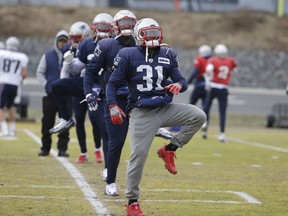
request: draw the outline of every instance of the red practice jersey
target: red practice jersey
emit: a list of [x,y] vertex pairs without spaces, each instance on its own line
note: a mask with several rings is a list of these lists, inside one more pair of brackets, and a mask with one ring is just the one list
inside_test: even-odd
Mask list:
[[194,68],[200,68],[200,72],[198,73],[196,78],[198,79],[202,77],[205,72],[208,59],[201,56],[197,56],[194,60]]
[[229,84],[232,71],[233,71],[233,69],[237,67],[237,64],[235,59],[231,57],[221,58],[215,57],[213,57],[209,59],[207,64],[211,64],[214,66],[213,73],[213,77],[211,81],[211,82],[224,84],[227,85]]

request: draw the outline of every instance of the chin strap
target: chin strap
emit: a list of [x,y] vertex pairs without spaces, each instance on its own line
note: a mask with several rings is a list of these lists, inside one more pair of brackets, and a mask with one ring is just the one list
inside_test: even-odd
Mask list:
[[146,62],[148,62],[148,54],[149,56],[148,50],[148,46],[146,46],[145,59]]

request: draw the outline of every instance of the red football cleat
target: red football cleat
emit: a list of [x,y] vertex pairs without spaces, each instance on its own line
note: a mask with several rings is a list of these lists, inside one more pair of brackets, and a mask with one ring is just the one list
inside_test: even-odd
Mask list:
[[88,161],[88,157],[86,155],[82,154],[81,154],[77,160],[76,158],[76,163],[80,163],[78,164],[82,163],[86,163],[84,162]]
[[140,206],[138,202],[135,202],[129,205],[126,205],[127,216],[145,216],[145,214],[141,211]]
[[158,156],[163,159],[164,163],[165,163],[165,167],[169,172],[173,174],[177,174],[177,172],[176,168],[174,164],[175,153],[174,151],[170,151],[165,149],[166,145],[162,146],[157,152]]
[[95,154],[95,159],[97,163],[102,163],[103,161],[102,153],[101,150],[97,150],[93,153]]

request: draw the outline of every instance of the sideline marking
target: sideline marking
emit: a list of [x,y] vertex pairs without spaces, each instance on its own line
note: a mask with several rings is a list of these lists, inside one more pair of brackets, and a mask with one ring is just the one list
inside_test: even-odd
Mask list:
[[275,151],[286,153],[288,153],[288,149],[279,147],[266,144],[265,144],[254,142],[249,141],[240,139],[241,138],[230,138],[229,136],[228,140],[229,140],[242,144],[250,145],[251,146],[263,148]]
[[[52,156],[56,159],[65,167],[77,184],[84,194],[86,199],[87,199],[94,208],[99,215],[110,215],[109,211],[108,210],[102,203],[97,195],[92,189],[85,179],[81,174],[66,158],[60,157],[57,156],[57,152],[53,149],[51,149],[50,152]],[[41,139],[31,131],[24,128],[24,132],[34,140],[37,144],[41,146]]]

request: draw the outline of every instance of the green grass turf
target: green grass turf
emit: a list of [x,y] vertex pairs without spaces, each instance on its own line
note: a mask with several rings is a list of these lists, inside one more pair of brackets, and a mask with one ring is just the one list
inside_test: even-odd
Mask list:
[[[155,138],[150,150],[140,187],[141,191],[140,199],[141,207],[146,215],[168,216],[203,216],[260,215],[278,216],[287,215],[288,209],[288,175],[287,166],[288,160],[287,153],[249,145],[233,141],[237,138],[245,141],[280,147],[288,150],[288,142],[287,129],[267,129],[263,127],[261,117],[247,117],[229,116],[227,123],[227,143],[218,142],[218,118],[212,118],[213,123],[208,133],[208,140],[203,140],[199,131],[191,142],[177,152],[176,166],[178,171],[177,175],[172,175],[164,168],[162,160],[158,158],[156,152],[166,141],[160,138]],[[40,137],[41,123],[33,123],[17,122],[18,133],[16,140],[0,139],[0,215],[6,216],[23,215],[70,215],[98,215],[77,185],[67,170],[52,155],[41,158],[37,156],[40,146],[23,131],[28,129]],[[129,158],[129,139],[126,140],[118,170],[117,183],[120,189],[120,196],[115,198],[104,195],[105,183],[100,175],[104,165],[95,163],[93,152],[93,146],[90,123],[87,122],[87,134],[89,161],[84,164],[76,164],[75,160],[79,155],[80,150],[76,139],[75,128],[71,129],[71,140],[69,144],[69,150],[70,156],[67,160],[76,167],[84,177],[104,205],[112,215],[125,215],[125,174],[127,162]],[[257,199],[261,204],[248,203],[235,192],[243,192]],[[56,151],[56,144],[57,136],[53,134],[53,147]]]

